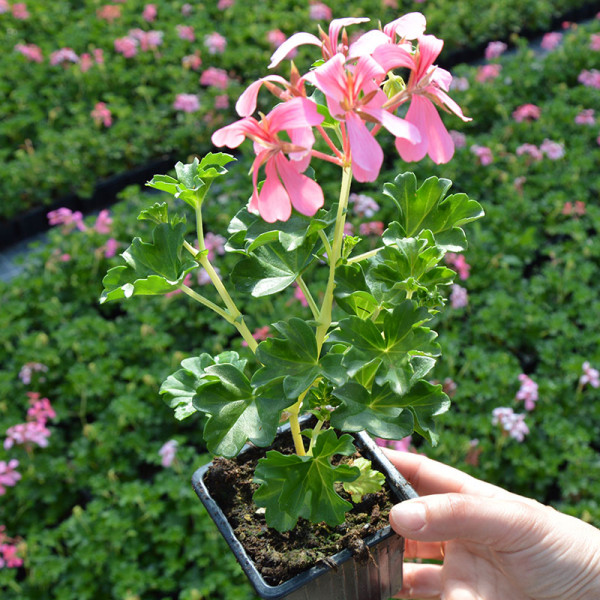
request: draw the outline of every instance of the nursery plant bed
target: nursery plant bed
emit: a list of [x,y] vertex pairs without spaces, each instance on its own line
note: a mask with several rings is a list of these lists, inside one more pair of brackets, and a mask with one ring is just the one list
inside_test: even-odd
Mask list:
[[[359,433],[355,437],[360,454],[371,460],[374,468],[385,474],[387,484],[380,493],[366,495],[347,515],[346,522],[336,527],[311,523],[301,518],[293,530],[283,533],[267,527],[263,511],[252,502],[252,495],[257,487],[252,481],[255,465],[266,449],[249,446],[235,459],[218,458],[197,470],[193,477],[193,486],[257,592],[263,598],[288,598],[292,600],[321,598],[347,600],[379,600],[393,596],[401,588],[404,540],[393,532],[388,522],[389,509],[398,502],[416,496],[415,492],[387,459],[380,449],[367,434]],[[285,429],[279,433],[271,449],[284,453],[292,448],[291,434]],[[339,495],[350,498],[342,489]]]

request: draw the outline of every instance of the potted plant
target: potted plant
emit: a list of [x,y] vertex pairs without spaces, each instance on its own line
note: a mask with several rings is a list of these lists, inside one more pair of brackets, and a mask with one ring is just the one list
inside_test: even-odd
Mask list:
[[[203,437],[210,452],[234,463],[233,475],[227,475],[222,462],[214,461],[219,474],[196,473],[193,484],[202,497],[208,496],[206,481],[224,488],[226,497],[248,461],[253,460],[254,503],[246,502],[249,512],[263,521],[262,531],[285,537],[307,523],[329,531],[343,526],[347,513],[383,488],[386,470],[392,503],[415,494],[377,451],[369,436],[396,440],[415,432],[435,444],[434,417],[448,409],[449,400],[440,387],[426,380],[441,351],[428,324],[445,303],[446,292],[456,273],[443,264],[445,254],[467,248],[463,225],[483,215],[480,204],[463,194],[447,195],[452,182],[432,176],[419,185],[413,173],[402,173],[383,185],[384,195],[395,209],[395,218],[382,230],[377,247],[361,250],[361,239],[345,229],[352,181],[375,182],[385,156],[375,137],[385,128],[394,136],[396,149],[405,161],[417,161],[428,155],[438,164],[450,160],[455,146],[436,111],[440,108],[467,120],[448,94],[451,74],[433,65],[444,42],[425,32],[425,18],[413,12],[350,42],[344,28],[369,21],[363,17],[332,20],[328,32],[294,34],[273,54],[271,68],[302,43],[318,47],[321,56],[303,76],[293,63],[290,78],[270,74],[249,86],[235,105],[241,119],[214,132],[213,144],[237,148],[247,137],[254,142],[251,200],[230,222],[226,250],[239,258],[226,281],[215,268],[204,232],[203,209],[213,182],[226,174],[232,156],[218,152],[175,167],[175,176],[156,175],[147,185],[171,194],[192,209],[196,224],[197,243],[187,241],[185,218],[170,213],[167,203],[155,203],[138,217],[155,223],[152,242],[136,239],[122,255],[125,262],[106,273],[101,301],[181,291],[224,319],[240,334],[252,355],[250,359],[233,350],[187,358],[161,388],[179,420],[199,411],[206,416]],[[310,571],[311,591],[295,591],[297,582],[274,585],[252,579],[262,597],[312,597],[332,568],[353,583],[355,590],[328,584],[329,596],[344,588],[344,598],[383,598],[395,593],[401,581],[381,576],[381,584],[367,592],[362,576],[338,567],[344,557],[336,556]],[[281,292],[296,284],[308,305],[305,318],[281,314],[269,324],[272,334],[258,344],[235,300],[236,294],[264,297]],[[323,161],[342,171],[338,201],[328,201],[308,164]],[[189,287],[194,270],[212,282],[221,301],[217,303]],[[269,113],[254,117],[261,87],[280,101]],[[401,573],[401,542],[393,536],[394,550],[384,552],[390,572]],[[226,521],[222,509],[212,512],[217,523]],[[244,550],[237,556],[244,566],[248,559]],[[391,539],[389,528],[375,537]],[[242,544],[236,539],[230,543],[237,553]],[[302,415],[312,415],[312,422],[303,425]],[[266,178],[259,184],[259,173],[264,166]],[[269,449],[260,458],[256,448]],[[288,431],[277,436],[283,423]]]

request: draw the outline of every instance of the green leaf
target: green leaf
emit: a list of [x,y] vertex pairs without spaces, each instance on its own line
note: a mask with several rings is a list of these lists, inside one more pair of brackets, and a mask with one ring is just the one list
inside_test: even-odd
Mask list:
[[361,265],[357,264],[348,264],[337,267],[336,272],[336,287],[334,291],[334,296],[338,305],[346,312],[357,316],[362,319],[368,319],[377,310],[382,307],[378,301],[368,289],[363,270]]
[[183,281],[187,274],[198,267],[197,262],[190,257],[181,258],[182,248],[186,227],[182,222],[175,225],[162,223],[155,227],[153,234],[153,243],[145,243],[139,238],[135,238],[129,248],[122,253],[127,266],[118,266],[109,270],[103,280],[104,289],[100,299],[100,303],[121,298],[128,298],[135,295],[156,295],[175,290]]
[[154,175],[151,181],[147,182],[146,186],[166,192],[172,195],[176,194],[178,190],[177,188],[178,180],[166,175]]
[[204,429],[204,438],[211,453],[227,457],[236,456],[248,441],[260,447],[268,446],[274,440],[282,411],[290,405],[286,398],[281,383],[276,383],[268,388],[262,389],[260,395],[255,395],[249,381],[242,371],[233,364],[217,364],[206,367],[205,372],[214,378],[203,386],[192,400],[194,408],[210,415]]
[[204,352],[200,356],[184,359],[181,363],[182,368],[166,378],[159,391],[160,395],[167,394],[169,398],[167,402],[169,406],[175,410],[175,418],[181,420],[198,411],[193,405],[193,399],[201,388],[217,378],[206,371],[207,367],[217,364],[231,364],[241,371],[246,367],[247,359],[241,359],[237,353],[232,351],[226,351],[214,357]]
[[149,208],[142,210],[139,215],[137,220],[146,220],[154,222],[156,224],[167,223],[169,222],[168,211],[168,206],[166,202],[160,203],[157,202]]
[[371,320],[364,321],[353,315],[339,322],[339,329],[331,334],[330,341],[338,341],[347,344],[350,348],[344,358],[344,363],[351,377],[371,363],[384,367],[377,371],[376,380],[379,385],[389,382],[396,393],[403,394],[409,389],[414,372],[411,360],[412,356],[439,356],[440,352],[439,345],[435,343],[436,333],[421,325],[430,318],[427,309],[417,307],[412,301],[408,300],[385,314],[381,328]]
[[243,293],[250,293],[255,297],[259,297],[274,294],[290,286],[315,259],[315,254],[320,243],[307,240],[303,245],[293,251],[288,251],[277,241],[256,248],[249,257],[238,262],[235,266],[232,273],[232,279],[238,290]]
[[282,321],[272,325],[281,334],[282,338],[272,337],[259,344],[256,353],[256,357],[264,366],[256,372],[252,380],[252,385],[259,389],[274,381],[283,381],[283,387],[286,397],[290,399],[296,399],[311,386],[318,377],[324,376],[338,383],[343,383],[345,376],[345,371],[342,367],[343,356],[339,354],[326,355],[320,362],[314,330],[304,320],[297,318],[292,318],[288,321]]
[[482,217],[484,213],[479,203],[470,199],[464,194],[455,194],[445,198],[446,194],[452,185],[451,181],[430,176],[417,190],[417,181],[414,173],[405,173],[397,176],[393,183],[385,183],[384,188],[384,193],[393,199],[400,211],[400,223],[404,231],[404,237],[417,237],[423,230],[431,230],[441,247],[446,243],[450,244],[455,251],[459,249],[456,244],[461,245],[460,249],[465,249],[461,243],[461,233],[456,231],[463,225]]
[[235,157],[229,154],[219,152],[221,153],[209,153],[204,156],[197,167],[197,176],[201,178],[203,181],[215,179],[228,173],[228,170],[223,167],[229,163],[236,160]]
[[355,452],[352,437],[345,434],[338,439],[334,431],[329,429],[319,434],[311,456],[284,455],[276,451],[268,451],[265,459],[259,459],[253,480],[260,486],[254,495],[254,501],[258,506],[266,508],[265,517],[268,525],[280,531],[286,531],[293,528],[301,516],[315,523],[324,522],[332,527],[344,522],[345,514],[353,505],[340,497],[335,489],[335,482],[352,482],[360,476],[360,469],[346,465],[332,466],[331,459],[335,454],[350,455]]
[[442,391],[442,386],[430,384],[429,382],[421,380],[417,382],[403,399],[404,406],[411,410],[415,417],[415,431],[425,438],[433,445],[437,444],[439,435],[435,432],[434,416],[435,417],[445,412],[450,408],[450,400],[446,394]]
[[360,477],[352,482],[347,482],[343,483],[344,490],[351,495],[351,498],[354,503],[360,503],[364,495],[371,493],[376,493],[380,491],[385,482],[385,476],[381,473],[373,469],[371,461],[361,457],[353,460],[353,466],[358,467],[360,471]]
[[339,430],[353,432],[364,430],[375,436],[387,439],[402,439],[413,432],[414,421],[412,413],[406,409],[403,397],[395,392],[388,383],[382,386],[374,384],[371,392],[355,382],[350,382],[334,390],[332,394],[342,402],[331,415],[331,425]]

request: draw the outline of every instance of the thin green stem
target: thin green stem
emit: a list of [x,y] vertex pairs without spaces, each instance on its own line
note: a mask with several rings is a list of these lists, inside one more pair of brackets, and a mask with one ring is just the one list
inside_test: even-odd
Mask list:
[[184,284],[180,284],[180,289],[189,296],[198,302],[214,311],[215,312],[229,323],[234,324],[233,320],[230,314],[219,306],[203,296],[199,294]]
[[319,318],[319,310],[316,304],[308,287],[301,276],[297,277],[296,281],[303,293],[314,318],[317,319]]
[[290,429],[294,443],[296,454],[299,456],[305,456],[306,452],[302,438],[299,420],[300,409],[304,399],[310,388],[309,388],[301,394],[297,402],[291,407],[287,409],[289,416]]
[[321,228],[318,232],[320,238],[322,242],[326,252],[327,256],[331,256],[331,246],[327,237],[325,233]]
[[204,239],[203,228],[202,209],[201,202],[198,202],[195,208],[196,220],[196,225],[198,240],[199,248],[200,252],[205,251],[205,244]]
[[330,253],[328,253],[329,267],[329,275],[325,293],[319,316],[316,334],[317,347],[319,355],[324,342],[332,320],[333,294],[335,286],[335,272],[341,253],[344,231],[344,227],[352,177],[352,172],[350,167],[345,167],[342,172],[342,178],[337,215],[335,224],[333,242]]
[[307,454],[311,456],[312,456],[313,447],[324,424],[324,420],[319,420],[313,430],[309,447]]
[[349,265],[350,264],[356,263],[374,256],[382,250],[383,250],[383,247],[380,247],[348,259],[347,261]]

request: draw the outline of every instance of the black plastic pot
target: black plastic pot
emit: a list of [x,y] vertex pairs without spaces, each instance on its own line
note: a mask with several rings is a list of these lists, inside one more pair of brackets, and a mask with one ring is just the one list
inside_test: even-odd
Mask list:
[[[298,600],[386,600],[398,592],[402,585],[402,566],[404,550],[404,539],[394,533],[389,525],[365,539],[373,558],[365,563],[356,561],[348,549],[338,553],[328,559],[328,564],[320,564],[277,586],[267,584],[235,535],[223,512],[208,492],[203,479],[212,462],[195,471],[192,480],[194,489],[231,549],[260,598]],[[389,486],[399,501],[417,497],[416,493],[385,456],[381,450],[366,433],[355,434],[356,445],[367,459],[371,460],[373,467],[385,475]]]

